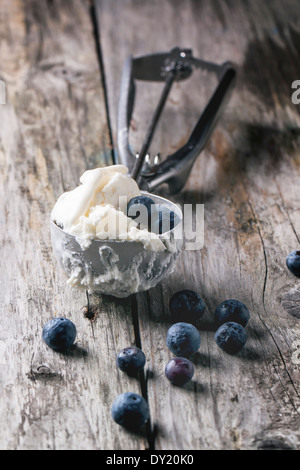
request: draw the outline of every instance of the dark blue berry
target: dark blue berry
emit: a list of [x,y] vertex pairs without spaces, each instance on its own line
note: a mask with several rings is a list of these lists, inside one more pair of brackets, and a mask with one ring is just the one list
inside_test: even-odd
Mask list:
[[197,325],[197,324],[203,315],[205,309],[205,305],[203,301],[199,295],[195,292],[191,290],[186,289],[176,292],[170,299],[169,304],[169,308],[173,321],[178,322],[183,321]]
[[192,324],[183,322],[178,322],[170,327],[167,333],[166,342],[167,346],[176,356],[183,357],[187,357],[193,354],[199,349],[201,340],[199,331]]
[[248,308],[241,302],[233,299],[229,299],[221,303],[216,309],[214,315],[214,320],[217,326],[219,326],[224,323],[229,322],[235,322],[240,324],[245,327],[249,320],[250,316]]
[[76,336],[76,328],[73,322],[66,318],[58,317],[50,320],[43,328],[42,337],[46,344],[52,349],[58,351],[64,351],[68,349],[74,343]]
[[180,221],[180,219],[178,215],[167,207],[163,205],[156,205],[157,214],[152,220],[151,231],[157,234],[165,233],[173,229]]
[[152,198],[142,195],[134,197],[130,200],[127,206],[127,216],[138,222],[138,228],[142,229],[146,227],[146,228],[151,229],[151,220],[156,214],[156,207],[155,203]]
[[149,407],[147,401],[141,396],[135,393],[130,392],[126,392],[118,396],[113,403],[111,410],[112,417],[116,423],[129,429],[137,429],[147,422],[149,418]]
[[293,274],[297,277],[300,277],[300,251],[298,250],[299,251],[294,251],[289,254],[286,259],[286,264],[288,268],[291,272]]
[[144,366],[146,362],[146,358],[143,351],[137,347],[133,346],[122,349],[117,356],[117,365],[119,369],[131,376],[135,376]]
[[217,344],[221,349],[230,354],[235,354],[239,352],[244,346],[247,340],[247,336],[245,331],[242,325],[238,323],[232,322],[228,322],[221,325],[217,330],[215,334],[215,340]]
[[192,363],[189,359],[182,357],[175,357],[170,360],[167,364],[165,368],[165,374],[168,380],[174,385],[181,386],[190,381],[194,374],[194,367]]

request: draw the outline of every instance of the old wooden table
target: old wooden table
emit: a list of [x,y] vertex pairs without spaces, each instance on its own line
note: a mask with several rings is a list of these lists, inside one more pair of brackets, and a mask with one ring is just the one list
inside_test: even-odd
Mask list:
[[[298,0],[251,1],[143,0],[0,0],[0,78],[5,85],[6,103],[0,105],[1,264],[0,369],[1,374],[0,427],[0,445],[2,449],[159,449],[169,450],[222,449],[299,449],[300,283],[285,267],[286,254],[299,247],[300,227],[300,106],[292,102],[292,83],[300,77],[300,13]],[[185,188],[172,200],[183,203],[205,205],[205,240],[202,250],[183,251],[174,274],[150,291],[121,300],[95,296],[88,298],[94,312],[86,318],[87,295],[70,289],[52,254],[49,230],[49,215],[58,195],[78,185],[79,177],[86,169],[111,164],[117,156],[115,151],[117,108],[122,67],[126,56],[169,50],[175,46],[192,48],[195,56],[220,63],[229,59],[238,66],[238,81],[234,94],[206,149],[199,157]],[[168,301],[173,292],[183,288],[195,289],[206,302],[205,316],[200,327],[202,343],[194,358],[195,374],[192,382],[181,388],[171,386],[164,376],[164,367],[171,355],[165,344],[165,336],[170,323]],[[174,85],[150,152],[165,155],[184,143],[212,89],[211,80],[195,76],[191,81]],[[215,306],[227,298],[236,298],[247,304],[252,317],[247,327],[248,341],[243,351],[236,356],[225,355],[215,344],[212,319]],[[129,433],[112,421],[110,406],[118,393],[134,391],[144,395],[150,404],[151,424],[143,433]],[[52,352],[41,340],[42,326],[54,315],[68,316],[77,325],[77,347],[67,355]],[[133,147],[138,151],[159,94],[158,86],[141,85],[132,123]],[[143,348],[147,359],[144,375],[140,381],[128,377],[115,367],[115,356],[121,348],[135,344]]]

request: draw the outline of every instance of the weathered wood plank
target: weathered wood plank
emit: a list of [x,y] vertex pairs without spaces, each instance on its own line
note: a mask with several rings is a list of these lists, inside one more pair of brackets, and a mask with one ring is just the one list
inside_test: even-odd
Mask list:
[[[80,449],[143,449],[148,444],[144,436],[130,435],[113,422],[110,415],[110,407],[117,394],[129,390],[140,392],[139,383],[120,374],[115,365],[116,354],[123,347],[135,342],[130,299],[126,301],[89,299],[98,309],[97,322],[85,318],[82,308],[87,303],[85,293],[73,292],[66,286],[65,279],[52,255],[49,228],[50,212],[58,195],[77,186],[80,175],[88,168],[111,163],[111,152],[100,72],[88,2],[80,1],[2,0],[0,8],[0,74],[7,86],[7,104],[0,106],[1,121],[0,138],[1,237],[1,331],[0,335],[1,353],[0,367],[1,379],[1,415],[0,448],[9,450]],[[54,353],[42,342],[41,335],[43,325],[54,315],[69,317],[76,325],[78,333],[76,348],[68,355]]]
[[[184,191],[173,199],[183,203],[205,203],[205,242],[202,251],[184,251],[173,275],[160,286],[137,297],[142,346],[148,358],[147,392],[151,410],[156,449],[217,449],[300,448],[299,429],[299,359],[297,352],[299,345],[299,306],[299,283],[286,269],[285,258],[289,251],[299,246],[300,223],[298,189],[300,181],[299,166],[299,108],[291,103],[291,84],[299,75],[299,9],[296,1],[264,3],[257,0],[251,2],[189,1],[115,1],[113,10],[109,1],[97,0],[97,6],[109,100],[112,117],[113,134],[116,139],[116,111],[123,60],[128,56],[168,50],[175,46],[192,47],[195,56],[218,62],[231,60],[238,65],[239,81],[231,101],[207,148],[198,159]],[[196,371],[193,383],[181,389],[171,387],[164,376],[164,366],[171,355],[165,346],[165,334],[170,323],[168,304],[171,294],[182,288],[196,289],[203,297],[208,307],[201,328],[202,344],[194,360]],[[203,95],[196,80],[186,87],[184,83],[176,84],[152,145],[152,155],[159,151],[164,155],[185,141],[211,89],[203,79]],[[237,298],[246,303],[251,311],[251,321],[247,327],[248,341],[245,350],[236,357],[223,355],[214,343],[212,317],[215,307],[225,298]],[[141,86],[132,131],[132,146],[138,151],[159,93],[155,88]]]

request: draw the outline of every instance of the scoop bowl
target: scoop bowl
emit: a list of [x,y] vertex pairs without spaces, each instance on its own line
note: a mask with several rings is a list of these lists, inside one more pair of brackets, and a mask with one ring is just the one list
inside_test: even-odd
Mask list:
[[177,259],[182,247],[182,213],[179,207],[172,202],[162,197],[142,192],[147,195],[157,204],[163,205],[174,211],[180,217],[176,227],[158,236],[166,247],[163,251],[154,251],[147,249],[141,241],[129,240],[93,240],[88,248],[83,250],[74,236],[66,232],[51,219],[51,237],[53,252],[60,265],[68,277],[67,284],[75,288],[86,290],[90,293],[104,294],[122,298],[141,291],[145,291],[155,286],[174,270]]

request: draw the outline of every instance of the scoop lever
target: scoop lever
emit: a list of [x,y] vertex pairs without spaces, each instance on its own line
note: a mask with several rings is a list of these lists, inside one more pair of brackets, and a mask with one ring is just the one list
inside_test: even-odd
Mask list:
[[[163,183],[168,183],[170,193],[179,192],[185,184],[196,159],[204,148],[219,119],[236,81],[236,71],[231,62],[226,62],[220,65],[193,57],[191,49],[184,49],[176,47],[168,53],[160,53],[133,58],[129,56],[124,65],[122,77],[118,113],[118,152],[121,163],[127,166],[135,179],[139,178],[139,187],[150,192]],[[218,80],[218,84],[207,105],[198,120],[187,142],[173,154],[167,156],[162,162],[144,170],[143,165],[145,157],[150,145],[157,123],[167,99],[168,94],[174,81],[180,81],[189,78],[195,69],[201,69],[215,74]],[[148,131],[138,158],[132,153],[129,143],[129,132],[130,122],[134,106],[136,80],[165,81],[165,86]]]

